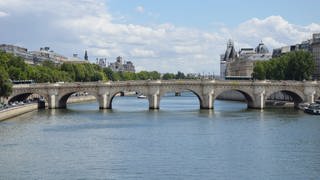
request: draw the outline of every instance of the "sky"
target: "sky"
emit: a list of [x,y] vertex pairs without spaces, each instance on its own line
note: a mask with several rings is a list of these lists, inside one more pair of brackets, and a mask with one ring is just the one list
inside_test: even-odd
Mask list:
[[175,73],[179,71],[187,73],[201,73],[218,75],[220,71],[220,54],[224,53],[228,40],[233,39],[237,50],[244,47],[256,47],[262,40],[271,52],[273,48],[299,43],[312,37],[312,33],[320,32],[320,1],[310,0],[299,1],[277,0],[258,1],[254,0],[228,1],[204,0],[81,0],[0,0],[0,44],[11,44],[26,47],[29,51],[38,50],[46,45],[56,52],[68,57],[76,52],[80,57],[84,57],[84,50],[88,51],[89,60],[94,62],[97,57],[106,57],[108,62],[114,62],[117,56],[122,56],[124,60],[133,62],[137,71],[143,70]]

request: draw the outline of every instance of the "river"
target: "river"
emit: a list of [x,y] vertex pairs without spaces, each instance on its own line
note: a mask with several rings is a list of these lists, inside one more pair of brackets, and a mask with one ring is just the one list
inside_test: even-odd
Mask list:
[[60,110],[41,110],[29,113],[0,123],[0,179],[131,179],[246,179],[289,179],[318,179],[320,175],[320,116],[312,116],[296,110],[248,110],[245,103],[222,101],[215,100],[215,110],[199,110],[199,103],[196,97],[189,96],[164,97],[161,102],[159,111],[149,111],[147,100],[133,97],[115,97],[113,104],[113,110],[98,110],[98,102],[68,105],[68,109]]

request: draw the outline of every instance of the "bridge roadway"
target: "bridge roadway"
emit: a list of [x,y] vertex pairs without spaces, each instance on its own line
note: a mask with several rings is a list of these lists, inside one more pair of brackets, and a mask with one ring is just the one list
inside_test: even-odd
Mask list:
[[37,94],[41,96],[46,100],[48,107],[52,109],[59,108],[66,108],[68,98],[73,94],[79,92],[87,92],[92,95],[95,96],[99,104],[100,109],[112,109],[112,99],[120,92],[135,92],[146,95],[149,102],[149,109],[159,109],[161,97],[165,95],[168,92],[179,92],[187,90],[192,92],[198,97],[201,110],[202,109],[213,109],[213,103],[218,95],[229,90],[234,90],[242,93],[246,99],[248,108],[262,109],[264,108],[266,99],[276,92],[284,92],[290,95],[294,100],[295,106],[297,107],[299,103],[311,103],[320,97],[320,84],[316,81],[306,81],[302,82],[294,81],[231,81],[209,80],[170,80],[166,81],[162,80],[149,80],[145,81],[131,81],[109,82],[57,83],[26,84],[22,85],[14,85],[12,95],[7,99],[10,101],[23,100],[31,94]]

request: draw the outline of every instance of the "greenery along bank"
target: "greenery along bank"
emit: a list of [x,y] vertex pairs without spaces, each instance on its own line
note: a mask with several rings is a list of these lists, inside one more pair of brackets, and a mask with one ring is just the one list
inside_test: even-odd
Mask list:
[[159,72],[155,71],[147,72],[149,71],[142,71],[137,73],[129,72],[114,72],[109,68],[102,68],[96,64],[84,63],[65,63],[57,65],[50,61],[45,61],[39,65],[32,65],[26,64],[22,58],[14,56],[11,54],[0,51],[0,97],[7,97],[11,94],[12,85],[10,80],[33,80],[37,83],[52,82],[78,82],[101,81],[106,81],[110,80],[113,81],[136,80],[147,80],[149,79],[154,80],[162,78],[166,80],[171,79],[193,79],[194,77],[184,75],[181,71],[176,74],[171,73],[167,73],[162,76]]
[[313,58],[311,53],[304,51],[294,51],[272,59],[268,61],[256,61],[253,72],[253,78],[261,80],[267,79],[274,80],[295,80],[299,81],[306,80],[311,80],[315,69],[315,62]]

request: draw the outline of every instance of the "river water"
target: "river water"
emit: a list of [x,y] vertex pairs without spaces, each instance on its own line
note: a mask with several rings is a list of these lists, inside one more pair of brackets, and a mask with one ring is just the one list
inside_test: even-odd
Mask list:
[[311,116],[295,110],[247,110],[244,103],[221,101],[215,101],[215,110],[199,110],[199,104],[197,98],[190,96],[164,97],[161,102],[159,111],[149,111],[147,100],[133,97],[115,97],[113,104],[113,110],[98,110],[98,103],[71,104],[64,110],[41,110],[29,113],[7,121],[0,122],[0,179],[148,179],[280,179],[318,179],[320,175],[320,116]]

